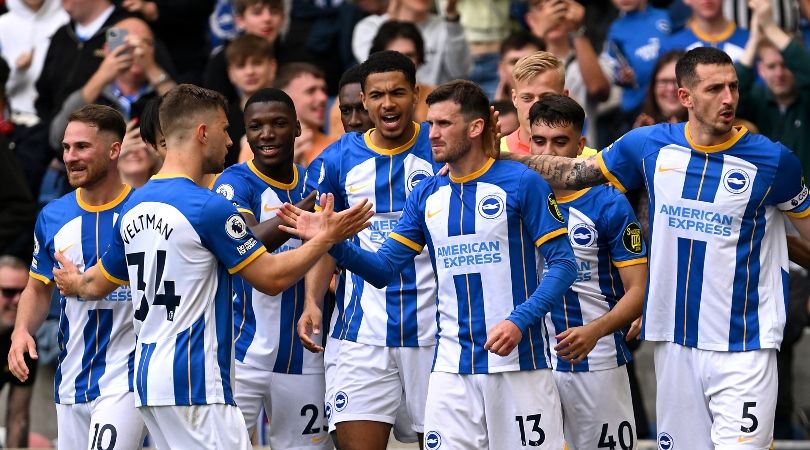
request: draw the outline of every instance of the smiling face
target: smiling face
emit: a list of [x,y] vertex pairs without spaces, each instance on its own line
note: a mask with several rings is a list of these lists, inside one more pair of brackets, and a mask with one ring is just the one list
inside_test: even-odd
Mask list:
[[272,168],[292,165],[294,154],[294,146],[295,138],[301,134],[301,129],[294,112],[286,104],[276,101],[271,102],[253,102],[245,110],[245,118],[246,138],[254,156],[253,162],[263,173],[270,173]]
[[290,96],[293,101],[300,121],[306,126],[313,129],[322,129],[324,122],[324,118],[327,101],[326,81],[322,78],[317,77],[310,73],[302,73],[290,81],[288,85],[282,89]]
[[104,180],[110,169],[111,161],[117,160],[119,149],[113,147],[115,140],[111,133],[105,132],[99,132],[98,127],[84,122],[72,121],[67,124],[62,144],[63,152],[63,158],[66,168],[69,184],[75,188],[91,188]]
[[691,85],[679,88],[678,93],[680,101],[688,110],[690,123],[694,123],[710,134],[716,136],[723,136],[731,131],[739,98],[738,81],[735,70],[733,65],[699,64],[695,67],[696,79]]
[[405,136],[405,132],[409,129],[413,119],[414,109],[418,100],[418,91],[407,79],[404,73],[398,71],[386,72],[369,74],[365,82],[365,88],[362,94],[363,103],[378,133],[393,147],[408,140],[412,136]]
[[263,38],[272,43],[275,42],[279,34],[283,27],[285,15],[283,9],[279,8],[275,8],[262,3],[255,3],[252,5],[248,6],[242,15],[236,14],[236,22],[237,26],[246,32]]

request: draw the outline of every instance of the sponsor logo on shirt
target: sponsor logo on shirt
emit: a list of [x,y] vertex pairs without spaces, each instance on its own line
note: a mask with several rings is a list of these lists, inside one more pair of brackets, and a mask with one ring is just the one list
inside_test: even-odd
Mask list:
[[565,220],[560,209],[556,199],[553,194],[549,194],[547,198],[547,207],[553,218],[561,223],[565,223]]
[[632,222],[625,227],[622,238],[624,246],[629,252],[636,254],[641,254],[643,249],[641,228],[638,223]]

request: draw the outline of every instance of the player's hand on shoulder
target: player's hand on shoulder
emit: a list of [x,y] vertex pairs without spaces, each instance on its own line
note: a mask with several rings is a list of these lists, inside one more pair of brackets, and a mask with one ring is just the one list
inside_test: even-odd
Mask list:
[[57,287],[62,295],[67,296],[75,296],[78,292],[79,282],[81,278],[81,273],[78,269],[77,266],[60,252],[55,252],[55,258],[60,264],[61,268],[54,268],[53,271],[54,278]]
[[304,308],[302,314],[297,323],[297,332],[303,346],[308,350],[314,353],[323,352],[324,348],[312,339],[313,335],[320,335],[322,318],[322,311],[316,306],[307,304]]
[[569,328],[556,336],[558,343],[555,348],[558,357],[570,362],[577,363],[585,359],[590,352],[595,346],[597,342],[603,335],[590,325]]
[[25,353],[28,353],[33,360],[38,358],[36,348],[36,344],[32,336],[26,331],[15,329],[11,336],[11,344],[8,356],[8,366],[11,373],[22,382],[26,381],[29,375],[29,369],[25,361]]
[[522,333],[518,326],[508,320],[503,320],[488,331],[488,338],[485,344],[485,349],[500,356],[508,356],[518,344],[522,338]]

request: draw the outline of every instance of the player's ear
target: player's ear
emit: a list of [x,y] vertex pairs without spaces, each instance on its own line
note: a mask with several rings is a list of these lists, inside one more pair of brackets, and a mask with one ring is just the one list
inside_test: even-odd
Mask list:
[[110,146],[109,150],[110,152],[110,159],[112,160],[116,160],[119,158],[122,144],[121,141],[114,141]]
[[365,108],[368,112],[368,108],[366,104],[366,97],[361,84],[361,90],[360,95],[361,103],[363,104],[364,110]]
[[413,88],[413,97],[414,103],[413,101],[414,106],[417,106],[419,102],[420,97],[419,96],[419,85],[417,84],[415,84]]
[[195,132],[195,136],[198,141],[202,144],[205,144],[207,141],[207,126],[205,123],[202,123],[198,124]]
[[483,134],[485,126],[484,119],[478,118],[471,122],[468,126],[468,136],[471,140],[479,137]]
[[296,120],[296,129],[295,136],[298,137],[301,135],[302,131],[301,125],[299,120]]
[[586,141],[586,137],[585,136],[581,136],[579,140],[578,145],[577,156],[580,156],[582,153],[584,149]]
[[684,107],[689,108],[693,106],[693,104],[690,89],[683,87],[679,87],[677,93],[678,98],[680,102]]

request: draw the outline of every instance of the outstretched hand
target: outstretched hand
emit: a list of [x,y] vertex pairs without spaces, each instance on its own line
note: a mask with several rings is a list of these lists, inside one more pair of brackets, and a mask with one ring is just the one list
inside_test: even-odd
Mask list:
[[62,253],[57,251],[55,254],[55,258],[62,268],[54,268],[53,273],[57,288],[58,288],[63,296],[76,296],[78,292],[80,280],[82,275],[77,266]]
[[370,225],[369,221],[374,214],[371,203],[367,199],[341,212],[334,212],[334,194],[322,194],[321,199],[321,211],[313,213],[289,204],[284,204],[278,214],[285,224],[278,226],[284,231],[298,237],[303,240],[310,240],[319,235],[324,236],[330,243],[337,243],[355,235]]

